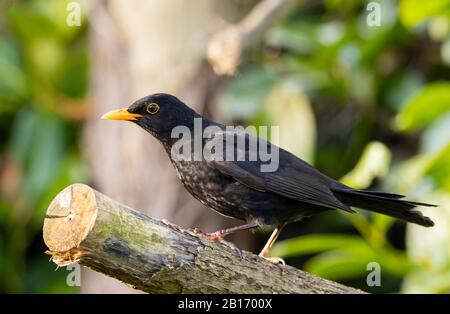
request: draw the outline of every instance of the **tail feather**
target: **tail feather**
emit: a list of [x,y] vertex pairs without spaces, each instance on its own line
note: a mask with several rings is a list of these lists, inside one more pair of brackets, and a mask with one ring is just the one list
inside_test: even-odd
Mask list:
[[419,206],[436,207],[436,205],[403,200],[404,196],[396,194],[360,190],[344,189],[337,189],[333,191],[336,197],[342,202],[347,205],[383,214],[404,220],[413,223],[428,227],[434,226],[434,222],[430,218],[423,215],[420,211],[414,210],[415,207]]
[[[383,192],[375,191],[374,191],[361,190],[357,192],[364,192],[362,193],[367,194],[375,196],[386,197],[388,198],[401,199],[406,197],[403,195],[396,194]],[[356,192],[357,191],[353,190],[354,191]]]

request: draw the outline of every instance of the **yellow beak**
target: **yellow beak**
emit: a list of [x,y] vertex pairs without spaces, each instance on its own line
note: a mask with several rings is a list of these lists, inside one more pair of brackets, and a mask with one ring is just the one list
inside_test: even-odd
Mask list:
[[124,108],[122,109],[114,110],[107,113],[102,116],[101,119],[110,120],[126,120],[133,121],[137,120],[143,116],[140,114],[131,113],[126,109],[128,108]]

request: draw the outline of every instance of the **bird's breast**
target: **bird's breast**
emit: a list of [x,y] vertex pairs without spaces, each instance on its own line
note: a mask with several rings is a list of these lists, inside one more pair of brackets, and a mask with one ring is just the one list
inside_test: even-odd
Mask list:
[[225,176],[212,166],[204,161],[173,161],[178,177],[189,192],[203,204],[226,216],[233,217],[238,219],[247,220],[249,213],[245,206],[242,206],[242,200],[239,195],[235,191],[239,189],[240,184],[230,177]]

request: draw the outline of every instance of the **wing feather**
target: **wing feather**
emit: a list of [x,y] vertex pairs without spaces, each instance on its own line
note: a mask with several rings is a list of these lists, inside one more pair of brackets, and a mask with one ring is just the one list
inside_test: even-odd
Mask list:
[[[261,172],[261,166],[263,163],[259,158],[255,161],[233,161],[211,160],[211,164],[223,174],[232,177],[237,181],[246,186],[262,192],[268,192],[304,203],[308,203],[329,208],[337,208],[349,212],[354,212],[351,208],[336,198],[331,189],[334,180],[327,177],[305,162],[288,152],[272,144],[259,139],[264,142],[279,150],[279,166],[277,170],[273,172]],[[223,150],[231,148],[237,149],[235,143],[229,144],[225,139],[225,135],[219,137],[215,136],[209,141],[224,141]],[[245,136],[245,142],[248,144],[249,139],[252,135],[247,133],[239,132],[234,136]],[[246,157],[248,157],[250,146],[246,144]],[[233,141],[237,143],[240,141]]]

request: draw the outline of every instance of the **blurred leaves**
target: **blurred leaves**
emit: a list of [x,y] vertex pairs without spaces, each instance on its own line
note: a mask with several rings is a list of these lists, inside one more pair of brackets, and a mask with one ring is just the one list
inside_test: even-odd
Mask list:
[[401,112],[396,119],[396,125],[399,130],[406,131],[414,130],[428,125],[436,119],[444,114],[450,112],[450,82],[435,82],[426,86],[410,99],[404,106]]
[[367,145],[356,167],[341,179],[341,182],[354,188],[359,189],[367,189],[375,178],[381,178],[385,177],[389,169],[391,158],[391,153],[387,147],[383,143],[377,142],[372,142]]
[[450,0],[431,0],[427,1],[415,0],[401,0],[399,13],[400,19],[404,25],[411,28],[417,25],[427,19],[434,16],[445,13],[450,13]]
[[429,153],[436,153],[447,145],[450,141],[450,112],[443,115],[436,119],[434,123],[424,130],[423,134],[421,138],[420,149],[421,152],[426,154]]
[[407,293],[450,293],[450,237],[450,194],[437,190],[432,192],[427,193],[427,197],[433,197],[436,201],[440,205],[438,209],[423,209],[425,214],[431,217],[435,223],[434,228],[422,228],[414,225],[408,226],[407,239],[408,256],[417,266],[407,275],[403,284],[403,290]]
[[445,147],[432,158],[430,162],[430,165],[427,170],[426,174],[432,176],[436,184],[440,186],[443,189],[450,193],[450,179],[449,181],[450,175],[450,142],[446,147]]
[[[450,246],[450,199],[450,84],[448,80],[449,52],[450,0],[421,1],[417,0],[381,0],[381,25],[373,28],[367,24],[367,3],[356,0],[329,0],[302,7],[272,27],[265,35],[262,46],[254,47],[240,74],[226,83],[219,96],[220,109],[229,117],[240,123],[256,125],[278,125],[280,129],[279,145],[319,167],[325,173],[340,177],[344,183],[356,188],[385,190],[408,195],[410,199],[439,204],[439,208],[420,208],[436,222],[434,229],[407,225],[405,250],[405,230],[393,218],[361,211],[356,214],[328,214],[303,222],[309,235],[294,234],[292,239],[277,242],[270,254],[300,260],[297,265],[320,276],[341,281],[353,280],[365,289],[368,263],[377,262],[382,266],[382,292],[449,292]],[[86,35],[86,16],[82,18],[82,27],[68,27],[66,23],[66,1],[26,0],[11,6],[2,4],[0,47],[0,196],[0,289],[9,292],[71,292],[65,284],[65,272],[55,272],[42,253],[40,226],[46,207],[53,196],[66,184],[88,179],[79,146],[79,123],[86,116],[89,63]],[[386,282],[396,282],[392,287]],[[85,1],[78,2],[85,7]]]
[[[62,44],[66,44],[78,36],[80,29],[79,27],[71,27],[66,24],[67,13],[66,6],[71,1],[51,0],[42,1],[36,0],[26,2],[22,5],[18,5],[9,7],[7,12],[18,36],[20,36],[22,41],[27,43],[41,40],[43,38],[48,38],[53,41],[61,42]],[[86,8],[86,0],[78,0],[77,2],[84,8]],[[81,23],[85,25],[85,20]],[[85,15],[81,16],[84,20]],[[87,11],[81,10],[82,13]]]
[[26,75],[22,67],[21,61],[18,55],[17,47],[12,42],[2,38],[0,38],[0,73],[3,73],[0,77],[0,101],[2,102],[2,106],[0,106],[0,113],[7,110],[11,110],[13,105],[26,98],[27,92],[27,88]]
[[21,161],[21,167],[27,174],[27,179],[22,186],[23,190],[21,194],[27,197],[31,203],[35,203],[38,196],[42,194],[47,187],[46,183],[53,182],[52,177],[57,173],[53,170],[58,167],[58,163],[61,159],[65,144],[63,140],[64,133],[64,126],[61,120],[53,114],[37,113],[33,111],[23,111],[17,115],[17,121],[13,129],[12,136],[12,145],[11,150],[16,158]]
[[271,256],[278,256],[286,258],[298,255],[303,255],[318,254],[308,260],[305,266],[305,270],[319,276],[335,280],[343,280],[357,278],[367,274],[367,264],[374,261],[378,262],[384,271],[396,276],[402,276],[406,274],[408,270],[408,261],[403,253],[387,247],[376,247],[372,246],[362,238],[358,236],[335,234],[326,234],[322,235],[311,235],[303,236],[279,242],[273,248],[271,252]]
[[[280,145],[313,163],[323,172],[341,178],[342,182],[355,188],[380,190],[407,195],[408,199],[441,204],[449,194],[450,96],[450,84],[448,80],[450,19],[450,0],[377,1],[381,7],[381,24],[378,28],[367,24],[367,2],[330,0],[313,7],[306,6],[269,30],[265,36],[265,50],[256,52],[238,77],[228,83],[221,96],[221,105],[231,117],[249,124],[264,125],[280,124],[281,136]],[[359,210],[357,214],[337,213],[314,218],[313,227],[306,221],[301,223],[316,234],[298,236],[298,231],[293,238],[277,242],[270,255],[290,258],[306,270],[327,278],[342,281],[355,280],[364,290],[371,290],[366,286],[367,264],[373,262],[381,264],[382,292],[405,291],[444,292],[448,288],[440,277],[448,278],[450,259],[448,252],[448,228],[436,222],[436,227],[427,229],[408,224],[407,252],[404,248],[405,234],[402,225],[392,218]],[[434,263],[430,252],[422,251],[420,259],[412,256],[414,249],[426,248],[429,242],[444,262],[438,267],[428,267]],[[446,221],[440,208],[418,208],[435,221]],[[285,127],[289,130],[286,139],[282,138]],[[316,147],[315,151],[309,153],[310,147]],[[406,278],[402,286],[401,278]]]
[[46,208],[55,194],[70,183],[86,180],[87,176],[82,155],[78,147],[79,127],[74,121],[78,121],[80,108],[84,103],[79,101],[86,96],[88,83],[88,64],[85,19],[82,27],[69,27],[66,23],[66,1],[52,0],[48,1],[28,0],[13,5],[3,4],[0,14],[2,30],[0,38],[0,126],[2,133],[0,140],[0,230],[1,234],[0,249],[0,290],[7,292],[41,292],[45,291],[74,292],[65,283],[65,273],[55,273],[45,254],[40,232]]
[[367,246],[366,242],[358,236],[345,235],[339,234],[327,234],[323,235],[308,235],[278,242],[273,247],[270,252],[271,256],[275,256],[290,257],[298,255],[302,255],[319,253],[330,250],[334,250],[347,247],[360,247]]
[[340,281],[358,278],[367,276],[368,272],[367,265],[373,262],[379,263],[384,275],[389,276],[402,277],[409,271],[409,265],[406,256],[401,253],[385,249],[383,250],[378,250],[368,246],[361,245],[356,247],[346,247],[339,250],[331,250],[311,258],[305,265],[305,270],[322,277]]
[[[303,90],[301,83],[294,76],[275,83],[277,77],[275,72],[262,68],[249,70],[238,77],[230,84],[224,90],[219,101],[223,112],[236,121],[245,120],[256,126],[279,126],[278,138],[268,138],[279,146],[308,161],[312,161],[315,144],[315,121],[308,97]],[[268,130],[268,134],[259,134],[263,137],[269,137],[272,130]],[[299,134],[304,135],[299,138]]]
[[274,72],[265,68],[255,68],[240,75],[227,86],[221,95],[219,103],[223,112],[230,117],[234,119],[241,120],[249,119],[257,114],[276,79],[276,76]]
[[258,125],[279,126],[279,139],[270,139],[273,143],[308,161],[312,161],[315,147],[315,123],[314,118],[308,97],[294,80],[284,80],[273,87],[265,101],[265,104],[259,116],[253,124]]

